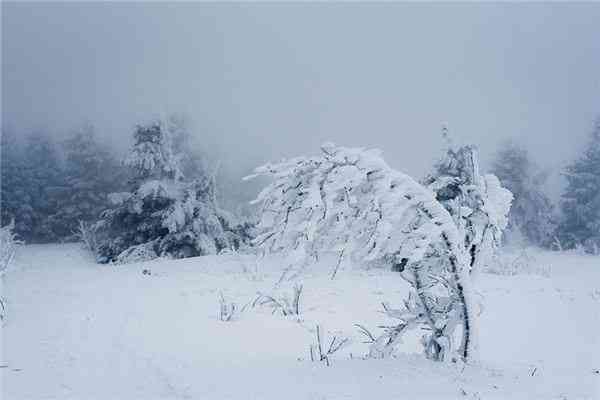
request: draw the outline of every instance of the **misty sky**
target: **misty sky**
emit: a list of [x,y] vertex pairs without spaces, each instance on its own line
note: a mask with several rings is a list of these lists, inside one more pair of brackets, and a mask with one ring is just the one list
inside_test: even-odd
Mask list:
[[2,124],[24,132],[41,128],[60,133],[88,119],[104,137],[121,142],[128,141],[134,124],[161,113],[186,112],[193,120],[196,133],[206,139],[206,145],[220,155],[226,168],[242,171],[265,161],[317,151],[319,144],[329,139],[340,144],[381,147],[389,164],[419,177],[440,154],[440,128],[445,122],[457,140],[479,144],[486,161],[499,141],[511,137],[520,139],[543,165],[558,170],[582,148],[593,121],[600,111],[600,4],[558,4],[450,5],[416,4],[201,4],[114,3],[16,4],[2,2]]

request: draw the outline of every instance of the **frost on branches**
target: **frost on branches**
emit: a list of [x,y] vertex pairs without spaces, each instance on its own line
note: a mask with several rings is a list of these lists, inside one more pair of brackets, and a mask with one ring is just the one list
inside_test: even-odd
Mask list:
[[162,256],[179,258],[216,253],[226,248],[238,248],[241,239],[234,231],[235,227],[228,215],[218,208],[216,201],[214,179],[204,174],[198,179],[186,182],[181,166],[183,155],[176,147],[175,129],[167,122],[159,122],[144,126],[138,126],[134,134],[134,145],[124,163],[132,171],[131,192],[115,193],[109,196],[114,207],[104,212],[94,228],[98,236],[98,261],[102,263],[114,262],[123,263],[147,260]]
[[437,199],[451,215],[462,239],[463,245],[468,254],[470,271],[475,271],[488,266],[501,242],[502,233],[508,222],[508,216],[513,197],[510,191],[502,187],[497,177],[491,174],[480,175],[477,149],[473,146],[464,146],[456,148],[450,142],[445,155],[436,165],[433,173],[423,180],[423,184],[433,190]]
[[0,278],[2,277],[8,268],[9,265],[14,257],[17,247],[21,242],[17,238],[14,232],[14,220],[8,225],[0,227]]
[[[425,354],[435,360],[472,359],[476,348],[475,315],[473,311],[469,271],[469,259],[465,244],[465,237],[459,230],[452,217],[431,191],[404,174],[389,168],[378,150],[339,147],[332,144],[324,144],[318,156],[297,158],[257,168],[253,176],[262,175],[272,177],[274,181],[261,192],[256,201],[262,204],[261,233],[254,242],[270,252],[292,253],[301,262],[307,262],[325,253],[336,252],[342,257],[349,257],[358,262],[376,262],[392,266],[411,284],[413,291],[403,310],[387,310],[401,321],[395,329],[390,329],[373,344],[370,354],[380,357],[390,353],[406,329],[425,326],[431,332],[423,338]],[[461,339],[455,344],[457,334]]]

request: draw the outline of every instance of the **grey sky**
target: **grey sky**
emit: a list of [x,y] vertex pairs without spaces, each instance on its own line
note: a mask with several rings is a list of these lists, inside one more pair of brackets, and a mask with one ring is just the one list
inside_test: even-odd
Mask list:
[[383,148],[388,163],[409,173],[420,176],[438,155],[440,126],[446,121],[457,140],[478,143],[486,160],[500,140],[510,137],[520,138],[544,166],[559,168],[581,148],[600,105],[600,4],[564,4],[270,4],[44,3],[2,4],[2,123],[25,129],[48,127],[55,132],[67,129],[87,119],[95,124],[99,132],[114,141],[128,140],[133,123],[163,112],[185,112],[193,118],[197,133],[205,137],[207,146],[218,146],[225,167],[239,172],[267,160],[315,151],[322,141]]

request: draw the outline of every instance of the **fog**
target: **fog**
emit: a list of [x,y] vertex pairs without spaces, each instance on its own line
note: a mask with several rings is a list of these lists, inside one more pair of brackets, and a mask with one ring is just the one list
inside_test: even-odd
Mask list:
[[118,145],[127,145],[134,124],[160,114],[175,112],[188,114],[206,150],[222,160],[223,167],[240,176],[256,165],[269,160],[316,151],[320,143],[329,140],[346,145],[381,147],[389,164],[418,177],[423,174],[439,154],[441,125],[446,124],[457,141],[479,144],[484,162],[488,162],[498,142],[512,137],[523,143],[542,166],[553,169],[553,184],[557,186],[559,169],[580,151],[600,107],[600,4],[466,4],[462,5],[406,4],[297,4],[80,3],[2,3],[2,126],[23,132],[41,129],[59,134],[87,120],[93,123],[101,137]]

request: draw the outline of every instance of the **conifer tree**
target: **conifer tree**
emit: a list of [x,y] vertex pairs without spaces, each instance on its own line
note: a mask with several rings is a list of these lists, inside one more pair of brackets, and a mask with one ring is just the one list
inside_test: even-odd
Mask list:
[[567,248],[572,248],[578,245],[583,246],[587,252],[596,254],[600,253],[600,117],[596,121],[584,153],[580,158],[565,168],[564,175],[567,181],[567,186],[562,196],[561,208],[562,214],[558,233],[562,243]]
[[514,198],[509,217],[508,227],[509,235],[516,239],[521,237],[531,244],[544,247],[550,246],[553,241],[556,225],[554,214],[554,208],[551,202],[544,192],[543,187],[548,175],[534,164],[526,150],[513,142],[506,142],[500,148],[492,165],[492,171],[513,194]]
[[202,175],[187,181],[182,169],[184,154],[177,150],[176,133],[168,122],[160,121],[151,124],[137,126],[134,132],[134,144],[124,162],[131,172],[128,192],[114,193],[109,197],[114,206],[103,213],[95,228],[99,236],[98,261],[122,263],[165,256],[178,258],[216,253],[224,249],[235,247],[241,243],[235,237],[233,224],[228,222],[225,214],[217,207],[214,180],[211,176]]

